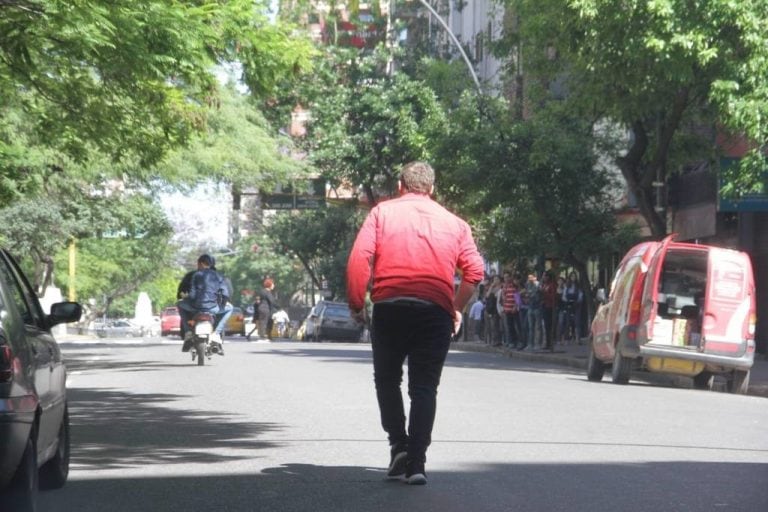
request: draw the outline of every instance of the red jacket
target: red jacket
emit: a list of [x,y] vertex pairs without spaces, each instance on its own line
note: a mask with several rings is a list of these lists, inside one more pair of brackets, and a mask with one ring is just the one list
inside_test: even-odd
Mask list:
[[347,287],[349,306],[354,310],[362,310],[368,285],[372,282],[371,300],[375,303],[385,299],[397,297],[412,297],[434,302],[454,316],[454,279],[457,269],[461,273],[463,281],[473,284],[480,282],[484,274],[484,264],[473,239],[469,225],[424,194],[407,193],[398,198],[382,202],[371,210],[360,229],[349,257],[347,268]]

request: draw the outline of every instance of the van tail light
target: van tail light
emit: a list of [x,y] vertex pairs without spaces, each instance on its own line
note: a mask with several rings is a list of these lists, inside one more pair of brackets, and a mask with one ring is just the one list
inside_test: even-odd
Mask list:
[[756,316],[755,312],[751,312],[749,317],[748,330],[748,336],[752,339],[754,339],[756,330]]
[[0,383],[4,383],[11,382],[13,379],[15,366],[19,366],[14,356],[10,346],[6,345],[2,345],[0,348]]
[[637,325],[641,322],[642,304],[642,300],[643,284],[644,280],[638,277],[634,283],[630,300],[629,306],[628,325]]

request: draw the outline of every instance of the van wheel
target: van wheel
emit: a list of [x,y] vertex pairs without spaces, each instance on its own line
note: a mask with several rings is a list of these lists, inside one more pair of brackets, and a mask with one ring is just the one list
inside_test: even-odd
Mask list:
[[631,358],[623,357],[620,353],[617,346],[612,367],[612,382],[618,384],[627,384],[629,381],[631,373],[633,359]]
[[605,364],[595,356],[594,349],[590,346],[590,351],[587,370],[587,374],[588,380],[594,382],[598,382],[602,381],[604,375],[605,369]]
[[728,381],[728,392],[736,394],[747,394],[749,383],[750,371],[738,370],[734,370],[732,377]]
[[706,371],[702,371],[702,372],[693,377],[693,388],[701,390],[712,390],[714,385],[714,375],[710,372]]
[[68,409],[65,405],[64,413],[58,435],[58,447],[53,457],[40,468],[39,481],[40,488],[45,489],[57,489],[64,486],[68,477],[70,458],[70,435]]

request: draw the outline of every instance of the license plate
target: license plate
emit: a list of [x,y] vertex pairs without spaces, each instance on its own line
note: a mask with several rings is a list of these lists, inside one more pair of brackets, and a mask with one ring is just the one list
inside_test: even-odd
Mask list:
[[649,357],[647,363],[648,369],[655,372],[682,374],[683,375],[693,376],[701,372],[704,368],[704,364],[700,362],[689,361],[679,359],[669,358]]
[[195,325],[195,335],[210,335],[213,331],[213,327],[211,323],[207,322],[203,322]]

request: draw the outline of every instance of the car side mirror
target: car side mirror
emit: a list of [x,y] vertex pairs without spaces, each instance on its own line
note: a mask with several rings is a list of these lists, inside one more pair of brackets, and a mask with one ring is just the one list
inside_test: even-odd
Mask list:
[[82,314],[82,306],[76,302],[61,302],[52,304],[51,308],[51,312],[48,316],[48,323],[50,327],[63,323],[69,323],[79,321]]
[[596,298],[597,302],[601,303],[601,304],[606,302],[607,298],[606,297],[606,293],[604,288],[601,288],[597,290],[596,294]]

